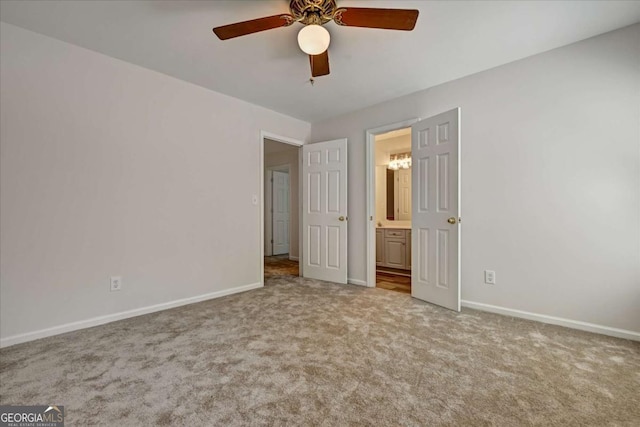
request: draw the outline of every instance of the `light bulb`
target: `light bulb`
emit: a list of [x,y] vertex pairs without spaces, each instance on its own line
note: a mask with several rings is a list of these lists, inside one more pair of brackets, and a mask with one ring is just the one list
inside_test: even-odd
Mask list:
[[298,35],[298,42],[301,50],[310,55],[317,55],[326,51],[330,42],[330,34],[324,27],[314,24],[305,26],[301,29]]

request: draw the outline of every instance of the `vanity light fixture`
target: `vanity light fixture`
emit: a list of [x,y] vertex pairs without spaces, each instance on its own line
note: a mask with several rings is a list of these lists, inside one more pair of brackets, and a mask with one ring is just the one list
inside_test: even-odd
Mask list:
[[397,154],[391,154],[390,157],[390,163],[389,161],[388,169],[392,170],[407,169],[411,168],[411,153],[401,153]]

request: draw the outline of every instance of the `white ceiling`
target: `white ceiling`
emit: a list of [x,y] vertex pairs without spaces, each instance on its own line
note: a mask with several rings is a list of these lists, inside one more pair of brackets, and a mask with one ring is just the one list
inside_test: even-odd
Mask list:
[[640,18],[640,1],[382,1],[337,0],[339,6],[415,8],[420,10],[417,27],[411,32],[339,27],[332,22],[326,25],[332,38],[329,50],[331,75],[317,78],[313,88],[309,83],[308,57],[298,49],[296,38],[300,24],[225,41],[218,40],[211,31],[213,27],[244,20],[288,12],[288,0],[226,1],[47,1],[0,1],[0,17],[3,21],[136,64],[311,122],[365,107],[638,22]]

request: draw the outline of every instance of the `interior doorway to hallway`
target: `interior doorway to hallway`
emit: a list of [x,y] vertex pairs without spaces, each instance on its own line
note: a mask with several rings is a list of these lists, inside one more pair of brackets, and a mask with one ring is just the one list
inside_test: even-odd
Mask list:
[[299,236],[300,220],[299,196],[300,192],[300,175],[299,170],[301,146],[290,141],[282,141],[278,139],[264,136],[262,141],[263,183],[263,281],[276,276],[299,276],[300,240]]

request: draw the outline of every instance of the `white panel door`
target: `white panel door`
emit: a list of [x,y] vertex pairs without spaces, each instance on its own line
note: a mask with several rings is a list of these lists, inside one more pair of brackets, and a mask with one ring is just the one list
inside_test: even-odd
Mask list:
[[460,311],[460,258],[459,201],[459,121],[460,109],[452,110],[418,122],[412,126],[412,182],[413,198],[412,221],[412,296],[456,311]]
[[273,219],[273,255],[285,254],[289,253],[289,235],[290,213],[290,190],[289,175],[287,172],[273,171],[272,205],[273,213],[272,217]]
[[397,220],[411,220],[411,200],[412,196],[411,191],[411,169],[401,169],[396,171],[398,176],[398,188],[397,195],[398,203]]
[[302,273],[304,277],[347,284],[347,139],[303,145],[303,163],[302,167],[303,177],[303,254]]

